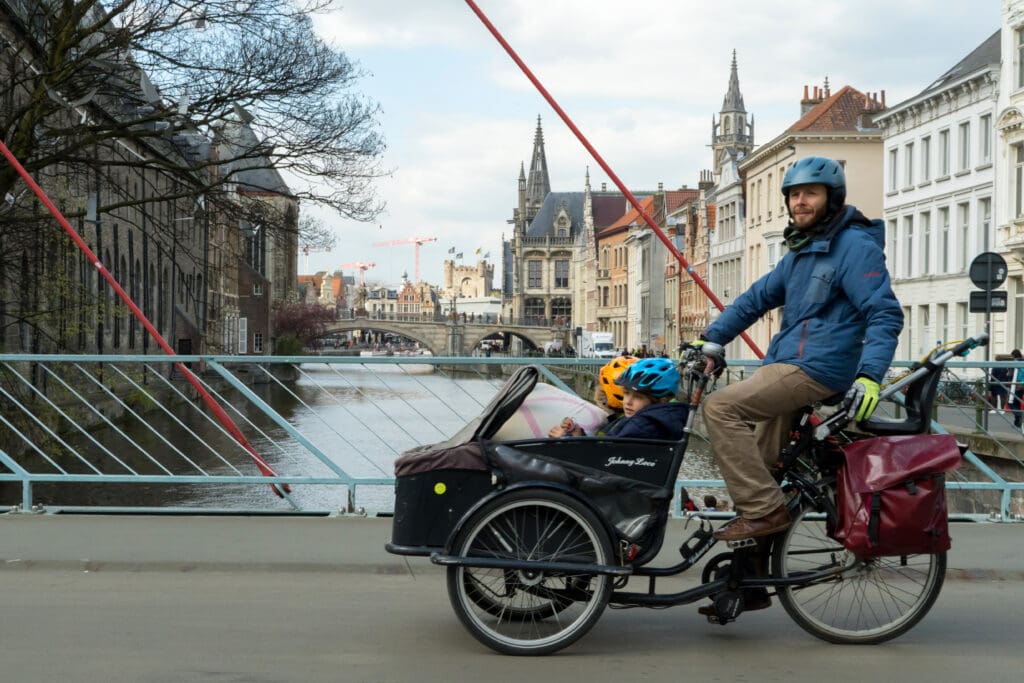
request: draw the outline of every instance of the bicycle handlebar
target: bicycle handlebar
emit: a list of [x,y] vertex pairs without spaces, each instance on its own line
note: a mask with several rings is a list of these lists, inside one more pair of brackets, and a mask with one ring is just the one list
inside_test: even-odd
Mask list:
[[[946,362],[953,358],[966,355],[975,348],[988,345],[990,338],[988,334],[983,332],[960,342],[950,349],[946,349],[929,358],[925,362],[916,364],[906,376],[886,387],[879,395],[879,401],[883,400],[895,394],[925,376],[934,372],[939,372]],[[816,427],[814,431],[815,438],[822,439],[844,428],[852,419],[848,410],[839,410]]]

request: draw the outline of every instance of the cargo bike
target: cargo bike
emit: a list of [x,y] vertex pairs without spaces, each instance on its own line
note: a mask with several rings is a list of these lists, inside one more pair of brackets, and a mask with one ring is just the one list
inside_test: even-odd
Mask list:
[[[820,418],[822,404],[805,408],[773,470],[785,493],[794,523],[773,536],[734,544],[701,562],[717,544],[710,521],[698,513],[690,516],[697,526],[679,548],[680,561],[670,566],[649,565],[662,549],[674,488],[699,404],[725,366],[722,347],[709,343],[684,353],[680,363],[682,393],[690,405],[683,440],[674,442],[588,437],[495,442],[487,440],[516,409],[538,380],[537,368],[525,367],[514,375],[482,414],[447,442],[412,450],[396,461],[396,507],[389,553],[426,557],[447,569],[447,591],[456,616],[473,636],[496,652],[512,655],[543,655],[563,649],[588,633],[608,606],[662,608],[711,599],[702,611],[712,623],[728,624],[745,610],[765,608],[774,595],[794,621],[812,635],[834,643],[876,644],[902,635],[922,619],[937,599],[945,577],[947,543],[934,552],[884,554],[850,551],[837,539],[837,472],[844,460],[844,447],[858,437],[877,436],[899,446],[899,440],[928,433],[937,385],[946,362],[988,342],[984,334],[936,351],[882,391],[882,399],[902,394],[903,418],[875,417],[858,425],[857,436],[849,436],[850,420],[838,395],[831,415]],[[679,592],[658,592],[657,581],[700,566],[700,584]]]

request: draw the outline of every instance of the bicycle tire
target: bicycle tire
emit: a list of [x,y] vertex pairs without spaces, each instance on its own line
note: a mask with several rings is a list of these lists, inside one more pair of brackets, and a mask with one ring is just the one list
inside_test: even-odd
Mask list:
[[897,557],[859,558],[845,550],[841,543],[826,536],[824,519],[808,519],[814,510],[804,509],[796,515],[791,526],[777,539],[772,552],[772,573],[774,577],[787,578],[833,566],[837,569],[835,576],[801,586],[779,587],[778,598],[789,616],[805,631],[825,641],[841,644],[877,644],[900,636],[919,622],[933,606],[942,588],[946,567],[946,553],[938,553]]
[[[479,641],[496,652],[511,655],[546,655],[565,648],[587,633],[601,616],[610,598],[612,583],[610,575],[496,569],[453,566],[446,571],[449,599],[460,622]],[[608,564],[612,556],[611,544],[607,532],[593,512],[568,495],[546,489],[519,490],[497,498],[474,514],[455,541],[454,550],[460,556],[542,561],[576,562],[582,564]]]

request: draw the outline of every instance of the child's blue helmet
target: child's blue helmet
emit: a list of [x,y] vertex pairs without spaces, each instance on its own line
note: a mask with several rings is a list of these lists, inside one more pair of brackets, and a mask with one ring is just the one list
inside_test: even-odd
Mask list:
[[636,392],[659,398],[673,396],[677,394],[680,376],[674,363],[666,358],[651,358],[640,360],[630,365],[615,381],[618,385]]
[[825,184],[829,189],[829,206],[834,210],[842,206],[846,197],[846,182],[844,168],[836,161],[826,157],[811,156],[803,158],[794,163],[785,173],[781,187],[782,192],[788,199],[789,189],[794,186],[815,183]]

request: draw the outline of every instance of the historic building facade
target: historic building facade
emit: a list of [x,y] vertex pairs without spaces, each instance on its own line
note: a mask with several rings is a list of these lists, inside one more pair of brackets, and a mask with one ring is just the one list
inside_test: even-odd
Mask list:
[[[962,338],[983,329],[982,317],[969,311],[968,294],[974,288],[968,277],[968,267],[976,254],[997,248],[994,221],[994,121],[1000,69],[1000,35],[998,31],[921,92],[874,118],[884,134],[884,215],[888,241],[886,251],[894,289],[905,313],[898,357],[905,360],[918,359],[939,342]],[[996,316],[995,341],[1005,335],[1004,316]]]
[[998,353],[1013,349],[1024,349],[1024,3],[1020,0],[1004,0],[1002,16],[1001,45],[1001,69],[995,113],[996,136],[995,141],[995,250],[1003,255],[1008,264],[1008,279],[1003,287],[1008,293],[1008,311],[1004,322],[1005,332],[1004,338],[994,340],[993,346]]

